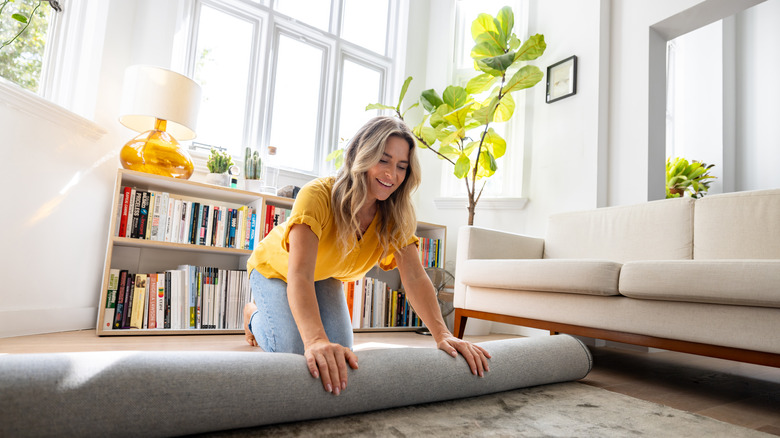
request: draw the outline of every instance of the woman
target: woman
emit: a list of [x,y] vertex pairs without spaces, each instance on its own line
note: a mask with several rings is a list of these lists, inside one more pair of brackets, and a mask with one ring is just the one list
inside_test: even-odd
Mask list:
[[352,281],[363,277],[377,263],[385,270],[398,268],[408,299],[432,334],[439,348],[455,357],[460,353],[466,360],[473,374],[481,376],[488,370],[489,353],[482,348],[452,336],[443,321],[433,287],[420,262],[417,249],[416,220],[410,196],[420,183],[420,171],[413,134],[402,120],[391,117],[376,117],[361,128],[346,148],[343,166],[336,177],[316,179],[303,187],[294,203],[291,216],[258,244],[247,264],[254,303],[247,304],[244,310],[246,341],[267,351],[303,354],[312,377],[321,379],[325,390],[337,395],[346,388],[348,378],[347,365],[357,370],[357,357],[352,350],[352,327],[341,281]]

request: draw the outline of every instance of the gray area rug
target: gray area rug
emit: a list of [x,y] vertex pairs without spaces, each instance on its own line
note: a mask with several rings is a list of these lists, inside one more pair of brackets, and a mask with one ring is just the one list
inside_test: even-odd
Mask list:
[[706,417],[575,382],[567,382],[508,391],[477,397],[384,410],[325,419],[206,434],[198,437],[255,437],[262,436],[285,437],[465,437],[654,437],[769,437],[764,433],[722,422]]

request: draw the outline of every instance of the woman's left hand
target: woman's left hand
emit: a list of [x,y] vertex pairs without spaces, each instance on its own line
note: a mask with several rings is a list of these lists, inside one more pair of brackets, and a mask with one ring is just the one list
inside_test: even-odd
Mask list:
[[459,352],[466,360],[471,370],[472,374],[483,377],[485,372],[489,371],[488,359],[492,357],[489,352],[482,347],[463,340],[449,334],[437,342],[437,347],[456,358]]

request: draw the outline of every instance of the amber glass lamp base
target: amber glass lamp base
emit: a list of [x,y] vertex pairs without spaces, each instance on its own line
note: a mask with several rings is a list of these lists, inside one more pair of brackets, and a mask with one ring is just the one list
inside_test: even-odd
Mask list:
[[187,151],[169,134],[162,130],[153,129],[139,135],[124,145],[120,152],[120,161],[123,167],[127,169],[176,178],[189,179],[194,172],[194,164]]

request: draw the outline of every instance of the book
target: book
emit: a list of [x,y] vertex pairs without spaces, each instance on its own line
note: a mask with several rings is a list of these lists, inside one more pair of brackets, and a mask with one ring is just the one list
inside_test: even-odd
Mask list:
[[160,241],[164,241],[167,228],[169,224],[168,218],[169,216],[168,212],[169,204],[169,194],[166,192],[161,192],[159,195],[159,199],[156,204],[159,204],[159,217],[158,232],[155,240]]
[[151,235],[153,226],[154,214],[154,206],[156,199],[156,192],[150,191],[148,196],[147,217],[147,221],[144,233],[144,239],[151,240]]
[[130,318],[132,310],[132,306],[133,302],[135,274],[128,272],[124,290],[124,310],[122,314],[121,329],[130,329]]
[[134,238],[138,238],[138,231],[140,214],[142,193],[134,188],[132,194],[133,194],[132,215],[132,220],[129,225],[130,231],[129,237]]
[[117,291],[117,299],[116,310],[114,315],[114,319],[112,329],[122,329],[122,317],[124,310],[124,293],[128,271],[126,270],[120,270],[118,290]]
[[122,198],[122,207],[120,219],[119,224],[118,237],[126,237],[127,228],[128,214],[130,210],[132,187],[123,187],[122,190],[123,193]]
[[104,327],[110,330],[113,326],[117,302],[119,284],[120,270],[111,268],[109,271],[109,275],[104,317]]
[[200,245],[206,245],[207,231],[208,227],[209,205],[202,205],[200,208],[199,220],[198,225],[198,239],[196,243]]
[[188,224],[189,231],[188,234],[188,239],[186,243],[192,244],[196,244],[198,240],[199,235],[200,215],[202,208],[201,203],[193,201],[192,204],[191,213]]
[[146,274],[136,274],[133,290],[132,304],[130,322],[129,324],[130,328],[140,329],[142,328],[143,320],[144,307],[146,300],[145,301],[146,282],[147,278]]
[[183,206],[181,228],[180,238],[178,243],[189,243],[191,238],[191,220],[193,209],[193,202],[189,201],[183,201]]
[[162,273],[157,273],[156,300],[156,304],[155,327],[160,329],[164,328],[165,315],[165,276],[164,272]]
[[248,245],[247,249],[253,250],[255,247],[256,232],[257,222],[257,215],[255,210],[253,209],[250,220],[250,229],[249,234]]
[[148,329],[149,306],[149,300],[148,298],[150,290],[150,287],[148,279],[148,274],[147,279],[144,290],[143,309],[141,319],[141,329]]
[[152,273],[148,275],[148,290],[147,294],[148,300],[148,309],[146,321],[147,321],[147,328],[152,329],[157,328],[157,302],[158,290],[157,285],[158,273]]
[[139,208],[138,206],[139,213],[138,220],[136,224],[137,228],[134,232],[134,237],[144,239],[146,234],[146,230],[148,219],[148,210],[150,199],[150,193],[147,191],[141,191],[140,194]]

